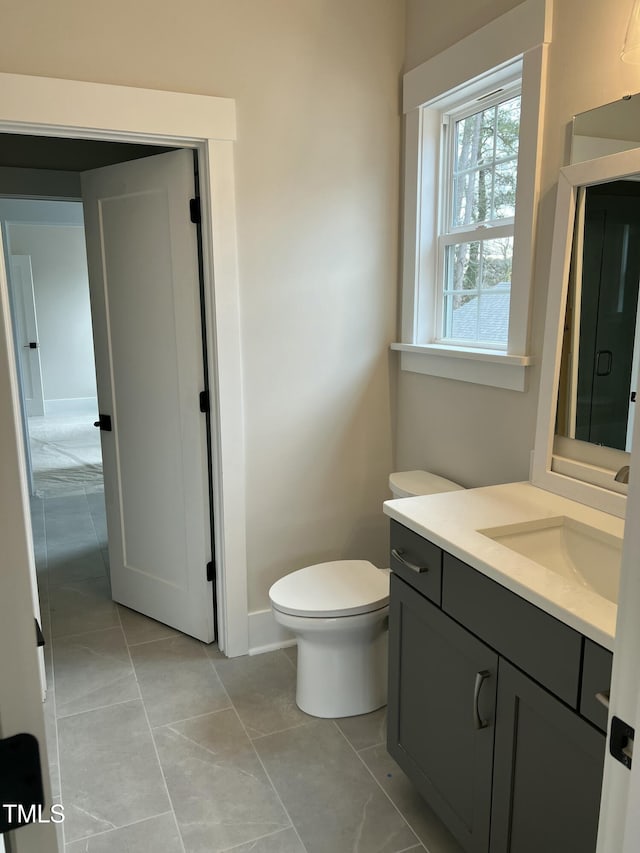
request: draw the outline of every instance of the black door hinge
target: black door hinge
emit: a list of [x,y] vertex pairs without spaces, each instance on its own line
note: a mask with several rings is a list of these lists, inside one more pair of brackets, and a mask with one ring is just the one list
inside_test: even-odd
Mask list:
[[208,582],[215,581],[215,562],[212,560],[207,563],[206,570],[206,578]]
[[205,390],[200,392],[199,397],[199,404],[200,412],[205,413],[210,413],[210,400],[209,391]]
[[190,213],[190,221],[195,224],[200,224],[202,220],[201,217],[201,202],[199,197],[191,198],[189,203]]
[[45,646],[45,639],[40,625],[37,619],[35,619],[36,639],[37,647],[41,647]]
[[611,726],[609,747],[611,755],[629,769],[631,769],[633,749],[633,744],[635,733],[634,728],[629,725],[619,718],[613,715],[611,722]]
[[94,426],[98,428],[103,431],[112,431],[112,423],[110,415],[101,413],[98,420],[94,422]]

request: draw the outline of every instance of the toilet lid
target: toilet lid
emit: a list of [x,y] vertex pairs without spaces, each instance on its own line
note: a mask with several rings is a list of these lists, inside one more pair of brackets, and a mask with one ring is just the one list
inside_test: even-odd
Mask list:
[[463,486],[448,479],[424,470],[412,470],[393,473],[389,475],[389,487],[396,497],[405,497],[420,496],[459,490],[463,490]]
[[295,571],[277,581],[269,590],[269,597],[274,608],[286,614],[322,618],[354,615],[374,611],[387,605],[389,598],[389,574],[375,567],[372,563],[362,560],[345,560],[317,564]]

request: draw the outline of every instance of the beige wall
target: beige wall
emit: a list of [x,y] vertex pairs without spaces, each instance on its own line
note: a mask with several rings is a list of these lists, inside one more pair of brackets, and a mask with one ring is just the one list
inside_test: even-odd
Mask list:
[[[558,168],[568,162],[569,124],[574,114],[620,98],[624,93],[640,91],[640,67],[625,66],[618,58],[632,4],[630,0],[555,0],[553,41],[550,53],[549,81],[546,107],[541,195],[536,251],[531,352],[539,364],[530,372],[529,390],[523,394],[401,372],[398,380],[397,467],[428,467],[469,487],[528,478],[530,451],[533,447],[540,360],[544,327],[549,261]],[[452,0],[446,4],[446,16],[441,3],[422,0],[407,0],[407,71],[469,33],[469,19],[479,26],[518,4],[504,0],[481,0],[470,9],[467,0]]]
[[237,100],[238,132],[236,163],[247,457],[249,610],[265,609],[269,584],[287,571],[313,561],[342,557],[368,558],[381,565],[386,559],[386,524],[380,510],[392,461],[390,382],[388,345],[395,335],[400,118],[399,86],[404,44],[404,3],[400,0],[188,0],[179,3],[114,0],[106,5],[65,0],[52,3],[24,0],[3,6],[1,71],[227,96]]
[[519,0],[453,0],[445,3],[434,0],[406,0],[406,52],[405,64],[406,70],[410,70],[488,23],[496,17],[504,13],[518,4]]

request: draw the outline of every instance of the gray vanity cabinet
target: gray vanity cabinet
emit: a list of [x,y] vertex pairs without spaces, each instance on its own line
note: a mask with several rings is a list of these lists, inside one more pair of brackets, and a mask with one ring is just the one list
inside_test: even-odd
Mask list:
[[599,807],[604,757],[604,736],[537,684],[501,658],[499,666],[497,713],[499,724],[496,729],[490,853],[588,853],[596,850]]
[[[388,750],[468,853],[595,853],[605,744],[601,704],[590,702],[595,693],[608,690],[611,655],[553,617],[451,556],[412,534],[396,522],[391,522],[392,566],[390,605],[388,729]],[[432,572],[442,588],[425,595],[427,573]]]
[[424,797],[469,851],[486,853],[489,838],[497,666],[498,656],[396,576],[391,575],[390,688],[388,712],[389,751],[411,779]]

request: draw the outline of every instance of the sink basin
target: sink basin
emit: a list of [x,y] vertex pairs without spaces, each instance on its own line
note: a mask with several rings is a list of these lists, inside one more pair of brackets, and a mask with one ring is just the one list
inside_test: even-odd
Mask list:
[[562,577],[594,592],[612,602],[617,604],[622,546],[622,539],[567,517],[555,517],[479,530],[478,532],[554,572]]

